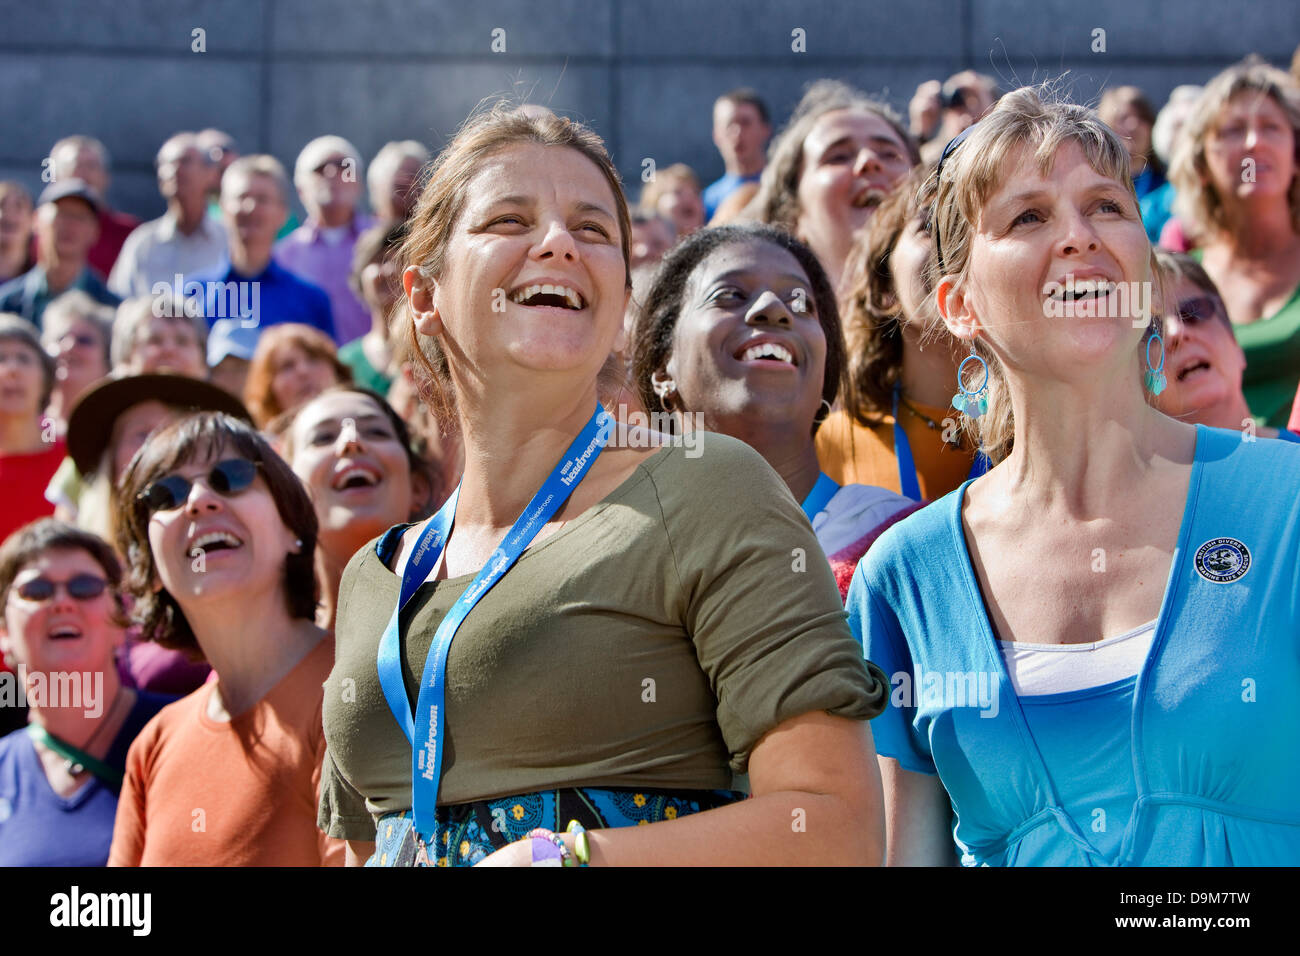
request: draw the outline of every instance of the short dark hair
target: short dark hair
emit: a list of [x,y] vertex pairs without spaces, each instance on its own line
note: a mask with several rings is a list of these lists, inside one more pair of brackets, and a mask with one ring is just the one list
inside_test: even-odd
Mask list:
[[0,608],[7,602],[9,592],[18,573],[28,564],[46,552],[58,550],[81,550],[88,554],[102,569],[114,598],[113,622],[125,628],[128,624],[121,592],[122,568],[111,546],[97,535],[54,518],[42,518],[23,526],[9,536],[0,547]]
[[43,376],[43,383],[39,411],[43,411],[49,403],[55,382],[56,368],[55,360],[46,352],[40,341],[39,334],[33,324],[20,316],[12,313],[0,313],[0,341],[16,341],[28,346],[38,357]]
[[746,104],[753,106],[757,111],[764,124],[771,126],[770,112],[766,104],[756,91],[750,87],[738,87],[719,96],[714,105],[722,101],[729,101],[737,105]]
[[[846,348],[834,292],[823,268],[809,247],[782,229],[762,224],[737,224],[702,229],[690,235],[666,254],[654,278],[636,318],[633,335],[631,365],[635,386],[645,409],[649,411],[665,411],[662,399],[654,390],[650,376],[665,365],[671,352],[676,325],[683,306],[686,285],[700,263],[714,251],[728,245],[750,242],[766,242],[779,246],[792,254],[808,276],[815,307],[826,337],[827,346],[822,393],[827,404],[832,406],[838,394],[848,389],[848,368]],[[826,415],[819,413],[811,426],[814,434]]]
[[318,525],[314,507],[300,480],[251,425],[223,413],[201,412],[181,419],[155,432],[132,460],[119,485],[124,513],[118,527],[118,548],[128,561],[125,589],[134,599],[133,618],[142,626],[142,636],[165,647],[183,650],[198,659],[203,654],[181,607],[165,588],[154,589],[156,563],[147,534],[151,515],[139,495],[149,484],[189,462],[215,457],[228,450],[259,464],[282,522],[304,543],[300,552],[286,557],[284,583],[285,599],[292,618],[314,619],[320,591],[313,572]]

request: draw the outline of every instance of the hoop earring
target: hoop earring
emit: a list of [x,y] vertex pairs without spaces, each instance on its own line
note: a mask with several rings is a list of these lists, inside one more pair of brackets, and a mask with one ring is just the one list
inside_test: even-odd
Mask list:
[[[1168,384],[1163,371],[1165,363],[1165,349],[1162,337],[1157,327],[1153,326],[1152,335],[1147,339],[1146,348],[1146,369],[1144,378],[1145,386],[1155,396],[1161,394]],[[1153,366],[1150,355],[1152,342],[1160,342],[1160,357],[1158,366]]]
[[[972,342],[969,354],[960,365],[958,372],[958,393],[952,398],[952,406],[972,419],[977,419],[986,413],[988,408],[988,399],[989,369],[986,361],[978,355]],[[964,386],[964,370],[970,362],[977,362],[983,368],[983,377],[978,388],[972,392]]]
[[815,421],[823,421],[830,416],[833,410],[831,405],[827,400],[823,399],[820,404],[825,407],[825,414],[815,418]]

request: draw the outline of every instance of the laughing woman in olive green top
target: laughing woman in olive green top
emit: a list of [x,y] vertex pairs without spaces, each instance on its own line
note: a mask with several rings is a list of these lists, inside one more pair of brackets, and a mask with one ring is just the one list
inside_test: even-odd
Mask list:
[[[521,839],[531,826],[562,830],[570,816],[588,821],[588,838],[561,832],[562,854],[597,865],[878,864],[884,847],[880,783],[867,721],[883,709],[889,686],[850,635],[835,584],[811,528],[779,478],[748,446],[721,435],[696,435],[689,446],[655,447],[656,435],[619,429],[506,575],[471,608],[447,653],[436,823],[412,854],[412,749],[395,714],[415,701],[436,628],[497,548],[597,409],[599,372],[620,336],[629,289],[627,205],[603,145],[592,132],[550,113],[498,109],[472,120],[434,164],[403,251],[409,328],[430,368],[429,399],[461,422],[467,463],[442,555],[398,618],[400,674],[407,700],[393,706],[375,659],[408,560],[419,561],[419,527],[395,529],[353,557],[340,586],[335,668],[327,685],[320,826],[350,841],[352,860],[397,866],[416,858],[443,865],[530,865],[546,838]],[[735,773],[748,772],[751,798],[729,791]]]

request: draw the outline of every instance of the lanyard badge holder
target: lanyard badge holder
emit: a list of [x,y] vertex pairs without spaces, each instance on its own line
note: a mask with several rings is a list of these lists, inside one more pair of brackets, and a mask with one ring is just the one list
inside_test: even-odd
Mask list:
[[415,547],[406,552],[398,572],[401,583],[399,598],[378,647],[377,667],[383,693],[397,723],[412,746],[412,815],[417,847],[416,865],[432,866],[428,844],[433,835],[442,764],[445,714],[445,678],[447,657],[457,629],[480,599],[509,571],[543,526],[560,510],[610,439],[615,420],[600,406],[522,512],[502,542],[439,624],[427,656],[413,714],[401,671],[399,615],[436,566],[454,522],[459,486],[439,511],[422,527]]

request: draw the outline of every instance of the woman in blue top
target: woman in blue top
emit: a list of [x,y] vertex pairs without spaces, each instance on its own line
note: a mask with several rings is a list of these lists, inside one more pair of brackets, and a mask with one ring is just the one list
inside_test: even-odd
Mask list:
[[858,568],[849,594],[850,618],[870,657],[891,675],[892,703],[873,723],[885,786],[889,862],[942,864],[953,860],[953,839],[966,865],[1242,865],[1300,863],[1300,731],[1294,713],[1300,689],[1300,448],[1280,441],[1243,442],[1239,434],[1175,421],[1152,408],[1144,388],[1161,389],[1162,344],[1147,319],[1154,268],[1121,141],[1086,108],[1046,103],[1024,88],[1003,98],[990,114],[944,152],[935,214],[936,301],[949,329],[988,364],[987,393],[968,364],[963,382],[976,428],[997,467],[886,532]]
[[[120,590],[121,570],[112,548],[97,536],[48,517],[25,526],[8,538],[0,552],[0,651],[15,667],[31,712],[29,725],[0,739],[0,866],[104,866],[108,856],[128,748],[145,724],[172,698],[132,689],[120,681],[114,654],[124,646],[126,627]],[[0,706],[13,706],[19,693],[16,685],[0,683]]]

